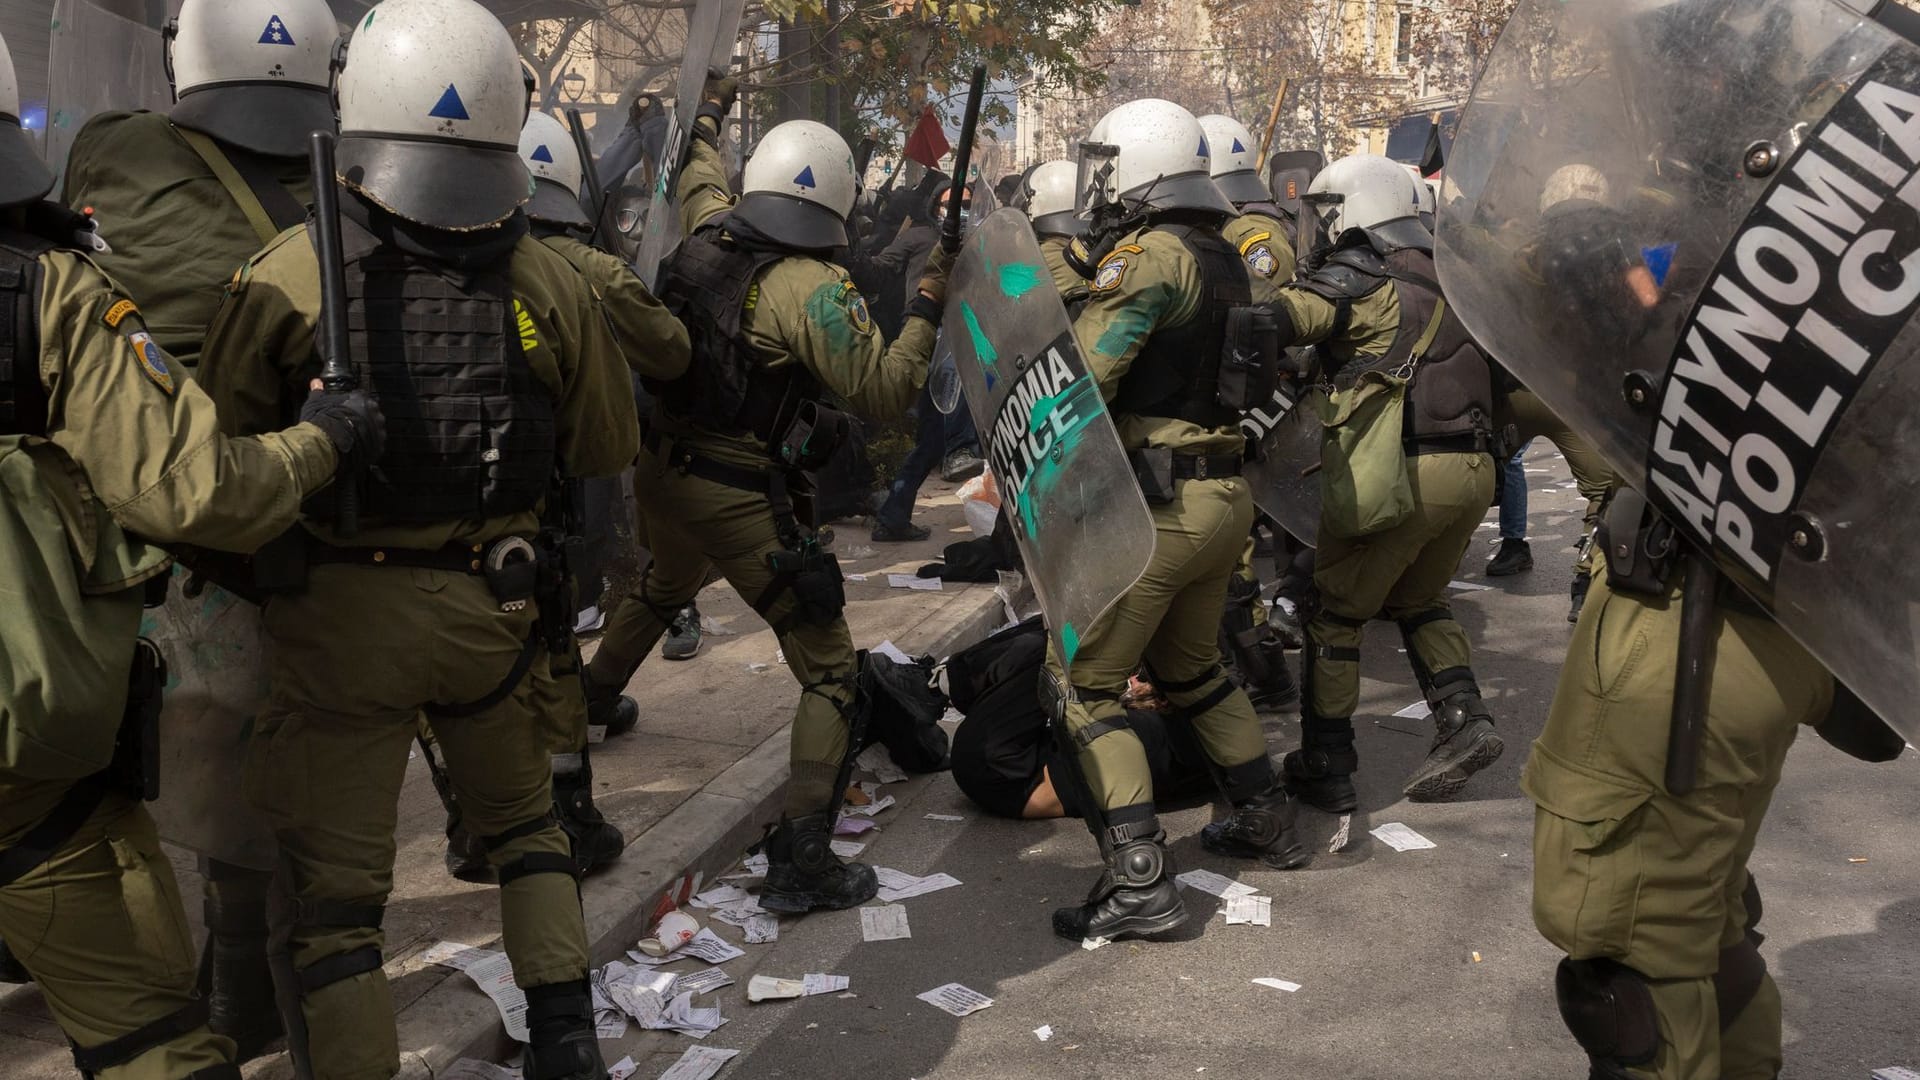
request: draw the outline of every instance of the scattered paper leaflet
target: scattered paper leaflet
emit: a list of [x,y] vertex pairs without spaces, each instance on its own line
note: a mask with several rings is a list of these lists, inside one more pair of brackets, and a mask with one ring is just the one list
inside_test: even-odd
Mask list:
[[441,942],[422,952],[419,957],[424,962],[450,967],[460,970],[493,1001],[509,1036],[519,1042],[527,1042],[526,998],[514,982],[511,964],[504,952],[476,948],[457,943]]
[[1373,836],[1398,852],[1436,848],[1434,842],[1402,823],[1389,821],[1371,830]]
[[994,1005],[994,999],[978,993],[958,983],[949,983],[918,995],[918,998],[956,1017],[963,1017]]

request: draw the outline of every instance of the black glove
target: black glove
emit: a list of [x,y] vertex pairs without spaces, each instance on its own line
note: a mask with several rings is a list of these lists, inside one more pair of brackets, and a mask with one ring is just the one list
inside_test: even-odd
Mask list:
[[343,465],[352,459],[363,465],[377,461],[383,452],[386,435],[384,417],[375,399],[362,390],[344,392],[312,390],[302,406],[299,416],[301,422],[312,423],[327,435]]
[[738,97],[739,89],[738,80],[716,69],[710,69],[702,93],[703,102],[717,104],[722,114],[730,113]]

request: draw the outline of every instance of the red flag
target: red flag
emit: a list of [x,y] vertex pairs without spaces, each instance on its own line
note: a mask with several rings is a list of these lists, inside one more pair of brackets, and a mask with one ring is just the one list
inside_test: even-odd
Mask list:
[[929,168],[935,168],[940,160],[950,152],[951,146],[930,104],[925,110],[905,145],[905,156]]

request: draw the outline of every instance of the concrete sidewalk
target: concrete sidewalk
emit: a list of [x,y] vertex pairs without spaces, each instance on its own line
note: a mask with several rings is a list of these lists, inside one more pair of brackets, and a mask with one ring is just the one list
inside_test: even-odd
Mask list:
[[[778,644],[763,622],[721,582],[701,592],[701,613],[725,632],[708,636],[697,659],[679,664],[651,656],[628,688],[642,708],[637,731],[593,747],[596,803],[629,840],[620,862],[582,883],[589,941],[595,965],[620,956],[643,934],[650,913],[666,888],[690,873],[714,874],[730,865],[775,816],[788,773],[787,742],[798,687],[777,658]],[[431,1078],[463,1055],[503,1061],[511,1049],[490,1001],[457,971],[416,962],[417,953],[441,940],[498,948],[499,930],[495,888],[463,884],[446,875],[442,864],[444,816],[421,761],[415,760],[401,796],[394,892],[386,916],[388,970],[398,1009],[403,1078]],[[909,653],[943,655],[982,637],[1006,618],[991,585],[949,585],[939,592],[889,588],[886,573],[909,573],[938,558],[945,544],[969,538],[952,486],[932,480],[922,490],[917,519],[934,533],[922,543],[875,545],[863,523],[839,524],[834,547],[847,574],[848,619],[856,646],[869,647],[889,639]],[[67,1045],[35,987],[0,989],[0,1074],[12,1080],[49,1080],[74,1076]],[[191,855],[173,853],[190,918],[198,931],[200,882]],[[278,1080],[293,1073],[282,1054],[249,1065],[248,1076]]]

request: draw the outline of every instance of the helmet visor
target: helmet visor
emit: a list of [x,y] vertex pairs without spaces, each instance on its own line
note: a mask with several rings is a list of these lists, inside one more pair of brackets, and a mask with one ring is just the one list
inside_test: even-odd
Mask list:
[[1094,211],[1113,202],[1116,194],[1113,187],[1113,176],[1120,151],[1118,146],[1106,143],[1084,142],[1080,144],[1075,192],[1075,212],[1082,217],[1088,216]]

